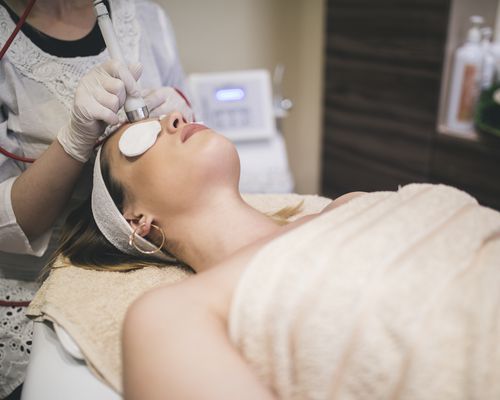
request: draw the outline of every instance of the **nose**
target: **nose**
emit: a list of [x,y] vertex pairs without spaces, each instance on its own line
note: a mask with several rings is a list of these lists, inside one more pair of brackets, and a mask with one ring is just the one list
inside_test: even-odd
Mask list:
[[186,124],[186,122],[183,116],[180,112],[176,111],[174,111],[165,119],[167,119],[166,126],[167,132],[171,134],[174,134],[181,131],[182,129]]

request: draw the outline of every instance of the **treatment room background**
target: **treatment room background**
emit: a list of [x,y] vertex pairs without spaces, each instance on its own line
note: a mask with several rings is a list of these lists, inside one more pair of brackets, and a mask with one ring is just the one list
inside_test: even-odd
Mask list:
[[271,72],[279,62],[285,66],[283,94],[293,100],[294,106],[282,126],[296,193],[318,193],[332,197],[351,191],[395,190],[398,186],[411,182],[437,182],[449,184],[468,191],[483,204],[500,209],[500,141],[493,135],[482,134],[475,131],[465,134],[448,129],[445,122],[454,51],[466,39],[470,15],[478,14],[484,17],[484,26],[496,27],[498,37],[500,14],[497,0],[376,0],[157,0],[167,11],[174,26],[181,59],[187,75],[196,72],[213,72],[265,68]]

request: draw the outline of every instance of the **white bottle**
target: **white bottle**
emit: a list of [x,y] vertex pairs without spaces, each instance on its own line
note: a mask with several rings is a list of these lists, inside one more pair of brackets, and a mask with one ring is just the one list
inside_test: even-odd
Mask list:
[[481,33],[479,27],[483,22],[483,18],[479,16],[472,16],[470,19],[472,26],[468,33],[467,40],[465,44],[457,49],[455,55],[449,97],[448,117],[447,122],[449,128],[454,131],[464,133],[472,132],[474,112],[479,92],[483,53],[481,46]]
[[491,88],[494,82],[495,70],[495,58],[492,49],[491,36],[492,38],[492,28],[486,27],[481,29],[482,39],[481,43],[481,47],[483,52],[483,59],[481,75],[481,90],[487,90]]
[[500,82],[500,24],[498,24],[495,36],[495,41],[491,44],[490,51],[494,59],[495,69],[496,78],[496,82]]

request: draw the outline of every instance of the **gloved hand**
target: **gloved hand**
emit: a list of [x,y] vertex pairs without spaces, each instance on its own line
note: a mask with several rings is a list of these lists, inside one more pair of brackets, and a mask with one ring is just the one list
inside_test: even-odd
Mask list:
[[140,95],[140,90],[137,81],[142,72],[142,65],[134,64],[128,67],[122,63],[110,60],[93,68],[81,79],[76,90],[69,123],[59,131],[57,139],[67,153],[78,161],[85,162],[90,158],[95,142],[104,131],[107,125],[113,125],[119,122],[117,112],[123,106],[127,94],[134,96]]
[[162,87],[152,90],[144,90],[142,94],[149,111],[151,117],[157,117],[171,113],[173,111],[178,111],[183,115],[187,122],[194,122],[194,113],[183,93],[172,87]]

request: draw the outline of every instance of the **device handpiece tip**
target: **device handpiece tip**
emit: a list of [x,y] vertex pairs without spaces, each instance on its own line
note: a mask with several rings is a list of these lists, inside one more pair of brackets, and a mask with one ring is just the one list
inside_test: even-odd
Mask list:
[[135,122],[146,119],[149,117],[149,111],[146,105],[145,107],[139,108],[134,110],[126,111],[126,115],[129,122]]

